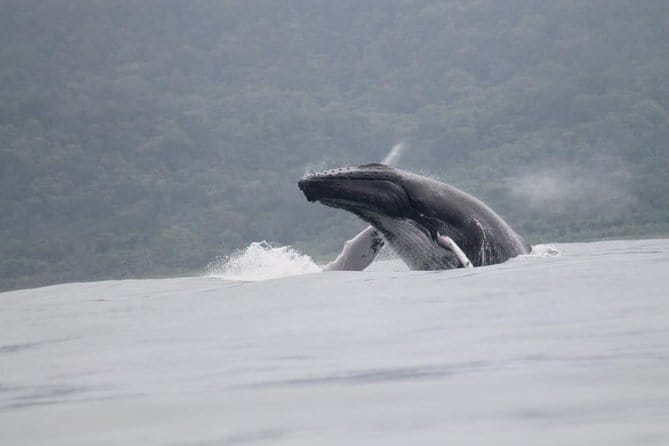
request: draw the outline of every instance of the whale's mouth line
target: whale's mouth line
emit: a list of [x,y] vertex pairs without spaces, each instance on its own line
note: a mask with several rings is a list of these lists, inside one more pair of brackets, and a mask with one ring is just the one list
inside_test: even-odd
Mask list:
[[309,202],[318,201],[318,198],[309,198],[313,195],[314,189],[318,189],[321,186],[340,183],[341,188],[349,181],[367,181],[371,182],[386,181],[393,182],[389,178],[381,177],[357,176],[341,178],[341,177],[319,177],[316,175],[312,176],[307,176],[298,181],[298,187],[304,194]]
[[[298,181],[298,187],[303,193],[309,202],[320,202],[327,205],[323,200],[331,201],[336,200],[345,202],[349,204],[356,204],[356,208],[364,208],[370,204],[342,198],[328,196],[335,190],[342,191],[346,188],[347,184],[365,182],[373,183],[386,182],[390,183],[399,188],[403,191],[404,197],[410,205],[411,199],[405,186],[385,176],[356,176],[343,178],[334,176],[330,177],[320,177],[316,176],[307,176]],[[322,190],[329,187],[329,191]],[[342,206],[330,206],[339,208]]]
[[360,203],[353,201],[346,200],[342,199],[336,199],[325,197],[321,197],[311,201],[317,201],[322,204],[329,207],[340,209],[349,210],[356,209],[363,210],[367,208]]

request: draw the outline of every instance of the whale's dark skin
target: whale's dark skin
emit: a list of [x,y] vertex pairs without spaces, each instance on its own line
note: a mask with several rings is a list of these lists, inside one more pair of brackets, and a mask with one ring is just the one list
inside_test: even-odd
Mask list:
[[298,186],[310,202],[317,201],[328,206],[347,210],[373,226],[412,270],[432,270],[456,268],[463,266],[453,252],[439,243],[440,236],[447,236],[460,247],[474,266],[480,266],[500,263],[518,255],[530,253],[530,246],[511,229],[509,225],[490,208],[474,197],[454,187],[436,180],[380,164],[376,163],[361,166],[329,170],[309,175],[299,181]]

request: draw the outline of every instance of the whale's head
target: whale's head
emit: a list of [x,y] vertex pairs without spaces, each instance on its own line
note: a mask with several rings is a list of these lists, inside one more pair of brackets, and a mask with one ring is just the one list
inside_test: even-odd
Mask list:
[[[452,231],[457,224],[458,214],[454,212],[443,212],[443,205],[448,206],[447,200],[443,200],[445,185],[437,181],[377,163],[359,166],[327,170],[309,175],[300,180],[298,185],[308,200],[312,202],[317,201],[325,205],[346,210],[358,216],[381,231],[392,247],[409,265],[418,269],[426,269],[423,264],[435,265],[442,267],[455,261],[436,241],[438,233],[459,236]],[[449,215],[449,219],[445,220],[442,215]],[[441,209],[434,206],[438,202]]]
[[361,216],[377,213],[393,217],[404,217],[410,207],[410,197],[402,183],[402,176],[399,171],[383,164],[374,163],[355,167],[348,167],[328,170],[308,175],[299,181],[298,186],[310,202],[318,201],[327,206],[344,209]]
[[441,182],[407,172],[379,163],[374,163],[353,167],[349,167],[327,170],[305,176],[299,181],[298,186],[310,202],[317,201],[327,206],[345,209],[367,220],[380,216],[396,219],[412,219],[433,230],[438,230],[433,221],[437,214],[451,214],[449,223],[457,223],[457,212],[443,208],[449,206],[448,197],[456,199],[459,191]]

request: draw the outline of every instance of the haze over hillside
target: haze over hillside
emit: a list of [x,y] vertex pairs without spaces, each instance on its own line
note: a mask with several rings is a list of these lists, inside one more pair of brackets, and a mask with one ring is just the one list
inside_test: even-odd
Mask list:
[[74,280],[182,274],[200,270],[218,255],[262,239],[297,246],[314,255],[331,254],[363,225],[343,212],[308,204],[297,190],[296,181],[308,170],[379,161],[393,145],[403,141],[408,148],[399,165],[404,168],[434,175],[483,199],[532,242],[669,234],[669,6],[664,0],[610,0],[537,2],[516,0],[290,1],[51,1],[6,0],[0,3],[0,290]]

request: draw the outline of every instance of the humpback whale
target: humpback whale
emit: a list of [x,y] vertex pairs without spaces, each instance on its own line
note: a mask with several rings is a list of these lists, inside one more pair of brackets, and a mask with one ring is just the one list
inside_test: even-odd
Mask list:
[[308,201],[349,211],[371,225],[346,244],[342,252],[335,261],[324,268],[328,270],[361,270],[370,264],[382,246],[387,243],[410,268],[416,270],[433,270],[490,265],[503,262],[518,255],[529,253],[530,247],[509,225],[490,208],[476,198],[452,186],[436,180],[377,163],[329,170],[308,175],[297,182]]

